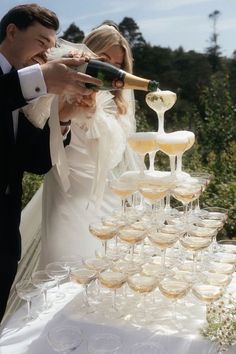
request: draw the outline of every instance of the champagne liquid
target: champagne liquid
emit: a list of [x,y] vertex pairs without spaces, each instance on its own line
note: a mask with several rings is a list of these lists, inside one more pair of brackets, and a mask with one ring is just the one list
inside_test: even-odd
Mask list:
[[144,198],[151,200],[158,200],[162,199],[166,196],[168,189],[164,189],[147,188],[140,188],[140,191]]
[[102,259],[96,258],[87,258],[89,259],[85,259],[84,263],[86,267],[92,270],[94,270],[99,271],[104,270],[109,266],[109,262],[106,261]]
[[196,199],[200,196],[201,192],[201,186],[200,186],[196,189],[190,189],[192,188],[187,186],[185,187],[178,187],[172,190],[172,194],[174,198],[183,203],[188,203],[195,200]]
[[145,232],[138,230],[127,228],[123,228],[119,233],[118,235],[120,239],[130,244],[134,244],[140,242],[145,238],[146,234]]
[[194,227],[188,231],[189,235],[197,237],[213,237],[215,235],[216,231],[214,229],[206,227],[201,227],[195,226],[197,227]]
[[70,277],[72,281],[80,284],[85,285],[89,284],[92,280],[96,278],[96,272],[92,270],[84,268],[83,269],[73,270],[75,271],[71,272]]
[[223,294],[223,292],[221,288],[217,286],[213,285],[212,285],[198,284],[200,285],[195,285],[192,289],[192,293],[200,300],[204,302],[210,303],[219,299]]
[[148,236],[151,242],[159,247],[164,249],[170,247],[175,243],[177,242],[178,238],[176,234],[171,234],[159,232],[152,232],[154,233],[150,233],[149,236]]
[[136,274],[128,278],[127,282],[129,286],[133,291],[141,293],[147,293],[151,292],[156,289],[156,288],[158,284],[157,278],[152,276],[148,276],[140,274]]
[[190,289],[190,287],[188,283],[183,281],[172,279],[165,279],[159,283],[159,289],[164,296],[170,299],[178,299],[182,298],[187,295],[187,294]]
[[112,289],[116,289],[121,287],[126,281],[126,276],[124,273],[113,271],[105,271],[101,273],[100,272],[99,278],[100,282],[104,287]]
[[90,225],[89,228],[90,233],[94,236],[101,240],[107,240],[111,239],[116,235],[117,231],[117,229],[109,226],[103,225],[102,224],[100,225],[94,226]]
[[118,196],[122,198],[123,198],[127,197],[133,193],[133,190],[131,189],[127,189],[129,188],[125,189],[125,188],[123,189],[119,188],[111,187],[111,191]]
[[222,220],[218,220],[206,219],[202,219],[198,221],[198,225],[211,228],[215,228],[219,229],[223,227],[224,223]]
[[[182,154],[185,151],[192,146],[190,142],[190,140],[193,138],[189,138],[185,132],[187,132],[188,131],[178,131],[170,133],[158,134],[158,139],[159,149],[165,153],[170,156],[174,156]],[[194,133],[190,132],[189,133],[193,134]]]
[[180,238],[180,242],[183,247],[190,250],[197,251],[202,250],[206,248],[211,244],[212,240],[211,238],[203,238],[199,237],[185,236],[187,237]]
[[170,109],[175,103],[177,98],[176,94],[174,92],[168,91],[156,90],[158,91],[148,93],[146,96],[146,102],[150,108],[151,108],[158,113],[161,112],[165,112],[165,111]]
[[149,152],[156,151],[160,148],[159,147],[157,140],[157,133],[153,132],[140,132],[136,133],[130,134],[127,140],[131,148],[136,152],[141,155],[144,155]]

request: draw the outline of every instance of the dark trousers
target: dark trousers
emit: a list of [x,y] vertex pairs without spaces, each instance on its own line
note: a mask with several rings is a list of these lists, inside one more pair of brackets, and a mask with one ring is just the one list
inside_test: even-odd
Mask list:
[[0,323],[5,313],[5,312],[9,295],[12,284],[14,281],[15,276],[17,271],[18,261],[18,260],[7,255],[2,255],[0,252]]

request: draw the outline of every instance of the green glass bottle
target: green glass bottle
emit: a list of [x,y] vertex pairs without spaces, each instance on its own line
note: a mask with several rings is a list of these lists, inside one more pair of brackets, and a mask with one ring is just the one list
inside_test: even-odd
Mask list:
[[90,83],[86,83],[85,86],[97,90],[109,90],[130,89],[148,91],[157,91],[159,83],[153,80],[149,80],[133,75],[122,70],[108,63],[99,60],[93,59],[89,59],[89,61],[82,65],[77,68],[78,71],[85,73],[93,77],[100,79],[104,84],[100,87],[96,86]]

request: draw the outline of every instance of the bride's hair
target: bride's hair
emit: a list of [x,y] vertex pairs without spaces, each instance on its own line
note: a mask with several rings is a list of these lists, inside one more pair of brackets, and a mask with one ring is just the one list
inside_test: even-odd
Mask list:
[[[103,53],[107,50],[114,45],[119,45],[122,49],[124,53],[124,59],[121,68],[127,72],[132,73],[133,69],[133,57],[132,52],[130,46],[128,42],[122,35],[114,26],[105,24],[98,27],[93,30],[84,38],[83,43],[98,56]],[[127,103],[123,95],[122,91],[116,90],[118,91],[114,91],[114,99],[116,103],[119,114],[125,114],[127,111]]]

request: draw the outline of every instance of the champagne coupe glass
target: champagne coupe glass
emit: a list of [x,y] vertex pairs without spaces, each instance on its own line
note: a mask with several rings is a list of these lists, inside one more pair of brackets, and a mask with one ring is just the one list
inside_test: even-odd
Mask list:
[[118,354],[123,347],[123,344],[120,336],[117,334],[112,333],[108,332],[98,332],[94,334],[88,339],[88,353],[91,354]]
[[[121,317],[122,315],[118,308],[117,309],[116,298],[116,293],[117,289],[121,288],[125,283],[127,278],[126,274],[111,269],[107,269],[107,270],[100,272],[99,276],[98,277],[99,280],[101,285],[106,288],[112,290],[112,311],[109,312],[108,316],[112,316],[113,315]],[[107,314],[108,313],[104,314],[107,315]]]
[[24,322],[28,322],[34,319],[31,309],[32,303],[32,298],[39,295],[40,293],[40,289],[35,286],[31,281],[30,279],[24,279],[26,280],[22,280],[16,283],[16,286],[15,286],[17,294],[21,299],[26,300],[27,304],[27,315],[23,319]]
[[171,193],[174,198],[182,203],[184,208],[184,222],[186,230],[188,229],[189,223],[189,219],[188,215],[190,212],[190,210],[188,214],[188,208],[190,204],[191,203],[199,197],[202,191],[202,185],[197,183],[198,184],[190,184],[184,183],[186,184],[180,184],[171,190]]
[[[200,179],[204,184],[203,188],[203,192],[204,192],[206,188],[207,188],[211,181],[213,177],[212,175],[206,172],[190,172],[191,178],[198,180]],[[200,209],[199,197],[195,200],[194,213],[198,216],[200,216],[204,214],[205,213],[204,210]]]
[[121,204],[122,208],[121,213],[121,218],[122,220],[126,220],[126,198],[127,198],[133,194],[137,190],[137,186],[135,182],[133,181],[123,181],[118,179],[114,179],[109,181],[109,186],[112,192],[120,198],[121,198]]
[[[143,195],[144,199],[148,200],[151,204],[151,213],[150,222],[157,226],[160,224],[164,223],[164,213],[163,209],[160,206],[158,209],[158,203],[159,201],[159,205],[164,198],[167,194],[169,189],[167,186],[141,186],[139,189],[141,194]],[[163,217],[161,217],[161,213],[162,215]]]
[[121,240],[129,244],[131,248],[131,256],[130,254],[131,262],[135,261],[134,260],[134,250],[135,244],[142,243],[146,236],[147,235],[146,230],[141,230],[134,227],[131,226],[133,225],[130,225],[123,228],[119,231],[118,236]]
[[165,261],[166,249],[172,247],[178,240],[180,235],[176,230],[176,233],[171,233],[154,230],[153,230],[149,232],[148,237],[152,244],[153,244],[161,250],[161,262],[162,274],[165,275],[169,273],[170,275],[171,271],[167,270]]
[[158,284],[158,279],[154,276],[148,276],[141,273],[137,273],[128,277],[127,282],[127,283],[131,290],[132,290],[136,293],[140,294],[142,296],[141,301],[136,308],[134,314],[134,319],[135,323],[136,321],[140,324],[148,323],[152,321],[153,319],[149,310],[148,312],[147,310],[146,295],[152,292],[157,288]]
[[67,278],[69,274],[69,269],[65,267],[63,262],[53,262],[46,265],[45,270],[49,277],[50,277],[56,281],[57,290],[56,295],[56,299],[59,300],[63,299],[65,296],[65,294],[63,294],[60,288],[60,283],[62,280]]
[[175,160],[176,156],[183,154],[184,152],[192,146],[189,141],[189,139],[184,133],[183,135],[181,131],[174,131],[176,132],[158,134],[158,136],[157,140],[159,145],[159,149],[163,152],[169,156],[170,162],[171,175],[176,178],[176,171]]
[[32,283],[42,291],[44,300],[43,309],[43,311],[47,311],[50,307],[50,303],[48,301],[48,290],[56,286],[56,280],[49,276],[45,270],[38,270],[33,273],[31,279]]
[[129,134],[128,138],[127,139],[129,145],[140,157],[140,163],[141,161],[140,168],[140,178],[143,178],[145,175],[144,171],[146,168],[144,160],[146,154],[149,153],[156,152],[159,148],[159,146],[157,140],[157,133],[155,132],[137,132],[135,133]]
[[94,222],[96,223],[91,223],[89,226],[89,230],[92,235],[101,240],[103,245],[104,251],[104,257],[108,256],[107,255],[107,241],[115,237],[117,233],[118,230],[116,226],[109,226],[105,225],[101,222]]
[[185,136],[188,142],[188,143],[185,150],[177,155],[177,161],[176,170],[177,178],[180,179],[184,178],[189,176],[189,174],[183,172],[182,169],[182,157],[184,152],[190,149],[193,145],[195,141],[195,135],[193,132],[184,130],[182,131],[178,131],[178,134],[180,134],[183,136]]
[[82,343],[83,337],[82,331],[76,326],[61,325],[61,326],[52,328],[48,331],[47,338],[50,345],[56,352],[61,352],[59,353],[67,354],[71,353],[77,349],[80,345]]
[[177,308],[177,300],[184,298],[190,290],[191,286],[191,284],[187,281],[176,279],[172,277],[167,277],[160,281],[159,285],[159,289],[162,294],[163,295],[172,301],[174,308],[172,312],[173,319],[176,326],[178,327]]
[[181,244],[185,249],[190,250],[193,252],[193,270],[192,274],[193,278],[193,282],[195,282],[196,281],[198,256],[199,251],[201,251],[209,247],[212,242],[212,237],[199,237],[191,236],[187,234],[184,234],[180,239]]
[[223,296],[224,291],[222,287],[210,284],[200,283],[196,283],[192,288],[192,294],[199,300],[209,305],[218,300]]
[[163,91],[158,89],[157,91],[151,92],[147,94],[145,99],[148,106],[156,112],[158,117],[158,133],[164,133],[164,113],[171,108],[175,104],[177,97],[175,93],[170,91]]
[[77,269],[73,269],[71,272],[70,277],[71,281],[81,285],[84,289],[83,296],[83,304],[84,302],[86,312],[90,312],[91,311],[90,306],[90,304],[88,300],[88,287],[91,282],[96,279],[97,275],[97,272],[94,270],[83,267],[78,267]]
[[224,208],[212,207],[207,207],[203,209],[202,208],[202,213],[199,218],[197,222],[197,225],[205,227],[211,228],[216,231],[214,235],[212,245],[210,249],[210,253],[216,252],[221,249],[218,245],[217,240],[217,235],[219,231],[223,228],[228,216],[228,210]]

